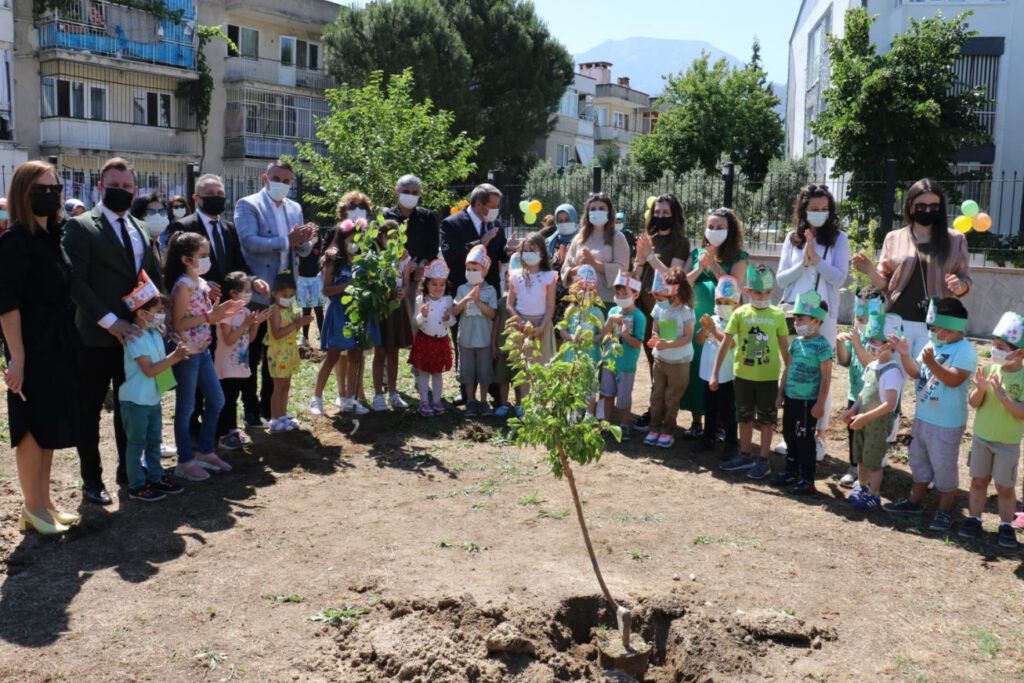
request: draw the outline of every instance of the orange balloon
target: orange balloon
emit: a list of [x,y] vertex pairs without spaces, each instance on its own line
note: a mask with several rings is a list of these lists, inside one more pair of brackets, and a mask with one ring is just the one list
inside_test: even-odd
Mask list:
[[973,218],[973,226],[976,231],[981,232],[986,232],[992,227],[992,219],[989,214],[982,212],[977,214]]
[[450,215],[454,215],[459,213],[461,209],[457,206],[450,208]]

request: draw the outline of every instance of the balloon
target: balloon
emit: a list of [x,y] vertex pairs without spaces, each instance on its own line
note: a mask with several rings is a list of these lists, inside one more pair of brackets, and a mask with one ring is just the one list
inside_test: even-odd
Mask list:
[[531,204],[528,200],[524,200],[520,201],[519,206],[520,211],[525,214],[531,212],[530,205]]
[[972,228],[972,220],[970,216],[962,215],[956,218],[953,224],[955,229],[962,233],[966,233]]
[[651,216],[651,210],[649,209],[645,212],[644,216],[645,218],[645,222],[650,222]]
[[542,203],[538,200],[535,199],[529,202],[529,212],[535,214],[539,214],[543,208]]
[[656,196],[649,196],[646,201],[646,205],[648,209],[652,208],[657,198]]
[[461,208],[468,207],[471,203],[467,200],[463,200],[459,202],[459,207],[463,207]]
[[979,232],[986,232],[992,227],[992,219],[990,215],[983,212],[981,212],[973,217],[973,228]]
[[971,217],[978,215],[980,208],[977,202],[973,200],[965,200],[961,206],[961,213],[966,216]]
[[452,207],[450,210],[450,215],[455,215],[459,213],[460,211],[459,207],[455,206],[457,207]]
[[526,212],[524,216],[524,220],[528,225],[532,225],[536,222],[537,216],[534,212]]

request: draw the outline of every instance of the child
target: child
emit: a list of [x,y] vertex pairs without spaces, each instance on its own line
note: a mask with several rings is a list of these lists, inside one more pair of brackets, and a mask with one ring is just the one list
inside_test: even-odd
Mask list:
[[[596,270],[591,265],[581,265],[577,272],[566,295],[583,291],[589,292],[593,303],[586,314],[576,313],[569,317],[564,328],[557,329],[558,338],[563,341],[571,339],[582,330],[591,332],[591,344],[585,348],[582,344],[577,348],[584,348],[595,364],[600,365],[602,350],[601,344],[605,321],[605,316],[596,297],[598,278]],[[593,416],[597,410],[597,399],[599,391],[588,392],[587,403],[587,416]],[[573,351],[567,347],[562,354],[562,359],[569,363],[573,360]],[[599,321],[596,326],[588,320],[592,316]],[[566,301],[566,311],[570,302]],[[598,373],[598,385],[600,381],[600,373]]]
[[[244,309],[237,314],[218,323],[217,330],[218,343],[214,352],[214,364],[225,399],[218,423],[219,446],[226,450],[238,450],[251,443],[251,439],[237,428],[237,401],[251,373],[249,362],[249,346],[259,327],[268,317],[271,309],[255,312]],[[248,305],[253,295],[249,275],[239,270],[226,275],[221,288],[221,296],[228,300],[236,300]]]
[[507,304],[507,295],[511,273],[522,268],[521,257],[518,252],[511,256],[503,275],[505,291],[499,299],[497,305],[497,317],[492,329],[492,336],[491,349],[494,362],[494,382],[498,385],[499,405],[494,414],[497,418],[505,419],[513,408],[508,401],[512,376],[508,361],[508,353],[501,348],[505,345],[506,337],[506,326],[512,315]]
[[720,379],[717,390],[712,391],[709,384],[719,346],[725,338],[724,330],[740,299],[738,280],[730,276],[721,276],[715,286],[715,316],[703,315],[700,321],[701,329],[698,333],[698,343],[704,345],[701,356],[699,377],[704,384],[705,421],[702,441],[694,448],[697,452],[714,450],[718,431],[720,427],[725,435],[721,457],[726,460],[735,457],[738,452],[738,440],[733,382],[733,350],[729,349],[720,371]]
[[872,509],[881,505],[880,492],[883,475],[883,461],[887,447],[887,438],[897,418],[897,411],[905,377],[899,363],[893,357],[894,344],[891,340],[901,336],[901,317],[894,314],[885,315],[880,312],[870,314],[863,332],[868,348],[865,353],[870,359],[865,369],[856,401],[841,416],[854,434],[851,447],[851,456],[857,467],[857,484],[849,497],[850,504],[856,509]]
[[273,304],[270,308],[269,321],[269,333],[266,337],[269,376],[273,379],[274,389],[271,401],[271,423],[268,431],[273,434],[300,429],[297,420],[287,414],[287,408],[291,378],[298,369],[300,362],[297,341],[300,328],[314,320],[312,315],[296,315],[293,307],[295,300],[296,282],[290,271],[283,271],[276,276],[271,289]]
[[969,500],[969,516],[959,528],[959,536],[967,538],[978,538],[982,529],[981,516],[985,505],[989,483],[994,479],[997,493],[1000,522],[998,533],[999,546],[1017,550],[1018,544],[1013,524],[1016,506],[1015,489],[1020,458],[1020,445],[1024,413],[1024,317],[1014,312],[1007,312],[1002,316],[993,333],[992,365],[985,370],[979,368],[975,376],[976,386],[970,393],[969,402],[976,409],[973,441],[969,458],[970,473],[972,478]]
[[[241,312],[246,306],[242,301],[226,300],[212,306],[209,286],[201,276],[210,270],[210,243],[197,233],[177,232],[169,241],[164,273],[165,283],[171,293],[172,309],[172,324],[171,339],[176,345],[189,345],[189,358],[176,364],[173,368],[176,384],[174,431],[178,457],[175,476],[191,481],[205,481],[211,476],[204,470],[229,471],[232,467],[214,453],[217,424],[224,400],[209,348],[212,338],[211,325]],[[204,406],[198,440],[199,454],[194,454],[189,424],[195,404],[197,388],[203,398]]]
[[[610,309],[604,331],[605,338],[613,336],[619,338],[622,348],[621,355],[614,359],[614,372],[606,368],[601,368],[600,383],[600,393],[604,401],[604,418],[611,423],[615,407],[620,411],[621,441],[628,441],[632,436],[630,421],[633,389],[637,364],[645,334],[646,318],[636,305],[641,291],[641,281],[621,273],[616,278],[614,289],[614,301],[616,305]],[[593,270],[590,266],[581,266],[576,278],[581,279],[580,273],[586,268]],[[594,271],[595,289],[597,275]]]
[[798,294],[794,307],[794,329],[798,337],[792,340],[789,349],[790,358],[780,380],[776,408],[783,408],[783,433],[787,447],[785,470],[774,478],[771,483],[776,486],[789,486],[788,492],[793,495],[810,495],[816,492],[814,483],[817,458],[815,435],[818,421],[824,414],[829,391],[834,353],[832,344],[820,334],[821,325],[828,316],[828,306],[819,293],[814,290]]
[[652,385],[650,403],[651,416],[648,434],[643,441],[644,445],[671,448],[675,442],[674,434],[680,402],[689,382],[690,365],[693,355],[694,316],[690,306],[692,302],[692,288],[683,270],[676,268],[666,277],[659,272],[655,273],[652,283],[652,294],[657,302],[652,313],[652,334],[647,344],[653,351],[654,364],[651,371]]
[[[854,302],[854,324],[850,332],[837,335],[835,351],[837,363],[848,368],[848,392],[847,409],[854,405],[863,386],[864,368],[872,360],[866,349],[867,339],[866,332],[870,315],[881,315],[883,307],[882,291],[872,288],[863,288],[857,292]],[[851,489],[858,480],[858,468],[853,455],[854,431],[848,428],[848,442],[850,467],[839,481],[840,486]]]
[[172,366],[189,357],[190,347],[182,343],[167,357],[162,332],[168,299],[160,294],[143,270],[143,281],[137,289],[123,299],[133,314],[135,324],[142,332],[138,337],[127,337],[124,353],[125,381],[121,384],[118,394],[122,419],[126,435],[126,464],[129,498],[149,502],[162,500],[168,494],[180,494],[185,488],[164,476],[160,451],[162,425],[161,404],[161,390],[171,386],[165,382],[173,383]]
[[[491,343],[493,335],[493,322],[497,315],[498,296],[495,288],[483,281],[492,263],[483,245],[476,245],[468,253],[466,259],[466,282],[457,289],[453,312],[460,318],[458,329],[459,359],[459,379],[465,390],[467,416],[488,416],[492,414],[487,402],[487,390],[493,379],[493,359],[491,351]],[[478,385],[481,401],[475,401]]]
[[[417,299],[417,330],[408,362],[418,371],[416,377],[420,399],[419,414],[426,417],[440,415],[445,412],[442,396],[443,386],[442,373],[452,370],[453,360],[449,330],[455,323],[452,298],[446,294],[449,270],[444,260],[436,259],[425,268],[423,290]],[[434,401],[430,401],[431,389]]]
[[[399,306],[384,319],[380,331],[380,343],[374,350],[372,365],[372,377],[375,393],[371,408],[378,413],[388,410],[388,406],[397,410],[404,410],[409,407],[397,391],[399,350],[411,346],[412,336],[409,316],[405,307],[405,294],[412,285],[415,265],[406,249],[399,263],[399,272],[393,297],[399,302]],[[389,240],[398,240],[399,223],[389,219],[382,224],[379,240],[382,249]],[[386,388],[389,394],[388,399],[383,395]]]
[[[308,316],[314,313],[320,335],[322,335],[324,318],[322,288],[323,279],[320,265],[324,244],[330,239],[329,232],[326,237],[324,231],[318,229],[316,237],[311,241],[296,249],[297,254],[296,303],[301,308],[303,315]],[[306,324],[302,329],[302,336],[298,342],[301,347],[308,348],[310,324]]]
[[931,482],[939,493],[938,509],[929,526],[931,531],[948,532],[951,525],[951,513],[959,482],[958,458],[960,441],[965,428],[968,414],[968,380],[977,367],[977,355],[972,345],[964,336],[969,315],[960,299],[948,297],[942,299],[932,298],[926,318],[930,340],[915,361],[905,338],[893,342],[908,375],[916,380],[916,408],[909,454],[913,483],[909,497],[882,506],[888,513],[921,515],[923,509],[921,503]]
[[[510,273],[510,287],[507,302],[511,315],[518,318],[520,326],[530,323],[541,340],[541,356],[537,362],[546,363],[554,353],[553,317],[555,312],[555,293],[558,274],[551,270],[544,238],[540,233],[535,232],[528,235],[521,243],[519,249],[522,267]],[[524,396],[528,391],[528,387],[519,387]]]
[[[788,329],[784,311],[770,302],[774,284],[774,274],[768,266],[750,264],[747,269],[746,293],[751,303],[739,307],[731,316],[725,330],[726,337],[719,348],[708,387],[715,392],[720,384],[721,370],[731,348],[736,347],[733,367],[737,418],[740,434],[740,452],[733,458],[723,463],[720,468],[726,471],[749,470],[747,477],[757,480],[767,477],[771,472],[768,456],[773,432],[777,419],[776,397],[783,363],[789,364]],[[753,428],[756,423],[760,431],[760,457],[751,458]]]

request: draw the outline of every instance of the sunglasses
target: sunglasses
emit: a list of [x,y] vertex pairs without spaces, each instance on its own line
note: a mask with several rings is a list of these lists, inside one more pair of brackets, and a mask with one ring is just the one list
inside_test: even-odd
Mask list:
[[58,195],[62,193],[63,189],[63,185],[59,184],[50,185],[46,184],[33,184],[30,191],[34,194],[54,194]]
[[145,215],[148,217],[158,215],[166,217],[168,212],[164,209],[146,209]]

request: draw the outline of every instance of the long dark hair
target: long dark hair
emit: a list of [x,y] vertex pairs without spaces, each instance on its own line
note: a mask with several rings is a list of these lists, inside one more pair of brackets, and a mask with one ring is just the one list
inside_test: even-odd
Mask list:
[[166,291],[172,291],[175,283],[187,270],[182,260],[183,257],[192,258],[208,240],[197,233],[178,231],[169,239],[164,270],[164,282]]
[[794,232],[790,235],[790,239],[794,246],[803,247],[806,241],[805,232],[813,227],[807,222],[807,207],[811,199],[820,198],[827,198],[828,204],[829,216],[824,224],[816,229],[815,236],[815,241],[825,247],[834,246],[839,232],[838,219],[836,208],[836,202],[829,188],[823,184],[808,184],[801,189],[795,199],[793,207],[793,218]]
[[645,230],[647,234],[654,235],[657,231],[653,226],[654,217],[653,212],[655,206],[660,203],[665,203],[669,205],[672,222],[670,235],[673,237],[678,237],[683,235],[683,225],[685,216],[683,207],[677,197],[674,194],[668,193],[657,197],[652,205],[645,224]]
[[[728,232],[726,240],[717,250],[718,263],[734,264],[740,260],[740,253],[743,248],[743,224],[737,213],[729,208],[722,207],[708,211],[708,216],[725,218],[728,226]],[[701,244],[706,248],[709,244],[705,235]]]
[[536,248],[541,257],[539,265],[539,271],[546,271],[551,270],[550,257],[548,253],[544,236],[539,232],[532,232],[527,235],[520,244],[519,253],[522,254],[526,246],[530,246]]
[[688,306],[692,306],[693,296],[693,291],[692,286],[689,281],[683,268],[676,268],[671,270],[664,280],[667,285],[677,285],[677,292],[674,298],[678,300],[682,305]]
[[166,209],[167,207],[162,196],[159,192],[154,192],[138,196],[134,201],[129,213],[135,218],[141,221],[145,221],[148,205],[152,203],[160,203],[162,207]]
[[[595,228],[589,221],[589,206],[596,201],[601,201],[607,206],[608,214],[608,220],[604,227],[604,240],[606,245],[611,246],[614,241],[615,230],[614,225],[614,221],[615,213],[611,198],[607,193],[599,192],[590,195],[585,203],[583,211],[580,217],[580,230],[576,238],[583,244],[589,239]],[[546,246],[544,252],[546,254]]]
[[919,197],[925,194],[935,194],[939,197],[940,209],[935,221],[931,227],[931,243],[930,254],[938,258],[938,263],[944,263],[949,255],[951,244],[948,228],[948,218],[946,210],[946,197],[944,191],[938,182],[927,177],[912,184],[905,194],[903,210],[904,223],[909,227],[913,225],[913,207]]

